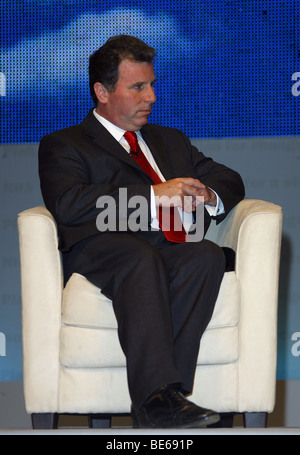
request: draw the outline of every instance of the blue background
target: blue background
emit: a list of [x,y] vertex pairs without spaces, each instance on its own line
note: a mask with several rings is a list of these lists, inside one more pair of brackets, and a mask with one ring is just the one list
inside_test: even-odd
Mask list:
[[87,57],[111,35],[123,33],[136,35],[155,47],[158,53],[156,65],[158,102],[150,121],[180,128],[191,138],[292,135],[299,134],[299,119],[296,109],[297,100],[292,96],[289,82],[299,60],[299,3],[295,1],[154,1],[129,2],[125,1],[29,1],[3,0],[1,8],[1,70],[7,77],[7,97],[1,97],[1,143],[37,142],[46,133],[80,121],[91,104],[87,81]]

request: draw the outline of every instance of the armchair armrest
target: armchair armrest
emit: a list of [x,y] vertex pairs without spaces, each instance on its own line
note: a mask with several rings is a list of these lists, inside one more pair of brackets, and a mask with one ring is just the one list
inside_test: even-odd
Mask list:
[[[217,244],[233,248],[236,252],[236,272],[241,288],[241,298],[239,332],[239,411],[256,412],[255,403],[260,403],[266,411],[272,412],[275,401],[275,391],[277,351],[277,309],[280,256],[282,229],[282,211],[280,206],[265,201],[245,199],[241,201],[232,213],[221,224],[217,234]],[[269,387],[262,387],[261,384],[267,384]]]
[[[57,234],[56,225],[50,213],[43,207],[37,207],[24,211],[18,215],[19,244],[20,250],[21,276],[22,310],[23,361],[24,381],[24,393],[27,412],[49,412],[57,409],[57,384],[59,372],[59,333],[61,321],[61,306],[63,282],[62,264],[57,246]],[[39,402],[41,408],[37,410],[32,409],[31,396],[35,396],[34,403]]]

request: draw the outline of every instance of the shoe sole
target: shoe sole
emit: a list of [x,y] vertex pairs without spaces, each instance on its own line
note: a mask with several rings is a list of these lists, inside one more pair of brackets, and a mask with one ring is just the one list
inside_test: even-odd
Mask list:
[[175,428],[184,428],[186,429],[191,428],[204,428],[210,425],[212,425],[218,423],[220,420],[220,416],[217,414],[212,414],[200,419],[186,424]]
[[166,429],[170,428],[177,429],[182,429],[201,428],[205,428],[210,425],[217,424],[220,420],[220,416],[217,414],[212,414],[197,420],[181,425],[164,427],[160,426],[160,427],[152,425],[146,426],[139,426],[135,418],[133,421],[133,428],[136,429],[153,429],[157,428],[162,429]]

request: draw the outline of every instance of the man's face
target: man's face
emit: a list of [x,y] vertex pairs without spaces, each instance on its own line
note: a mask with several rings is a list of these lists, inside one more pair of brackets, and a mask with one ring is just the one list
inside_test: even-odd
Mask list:
[[[121,128],[127,131],[136,131],[146,124],[154,103],[156,99],[154,89],[155,78],[153,66],[151,63],[142,62],[142,63],[129,60],[123,60],[119,66],[119,77],[114,91],[110,92],[102,88],[105,92],[105,96],[98,97],[99,103],[98,102],[97,112],[111,122]],[[95,91],[97,95],[97,84],[95,84]]]

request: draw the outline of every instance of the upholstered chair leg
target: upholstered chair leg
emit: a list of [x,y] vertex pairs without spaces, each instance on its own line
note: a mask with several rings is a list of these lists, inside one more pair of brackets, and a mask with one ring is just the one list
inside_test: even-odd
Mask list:
[[243,418],[244,416],[244,427],[249,428],[265,428],[267,425],[267,413],[265,412],[255,412],[251,413],[249,412],[245,412]]
[[105,428],[110,428],[111,426],[111,415],[105,414],[90,414],[89,417],[89,427],[92,428],[100,428],[98,429]]
[[54,413],[34,413],[30,415],[32,416],[31,417],[33,429],[57,429],[58,425],[58,414]]

